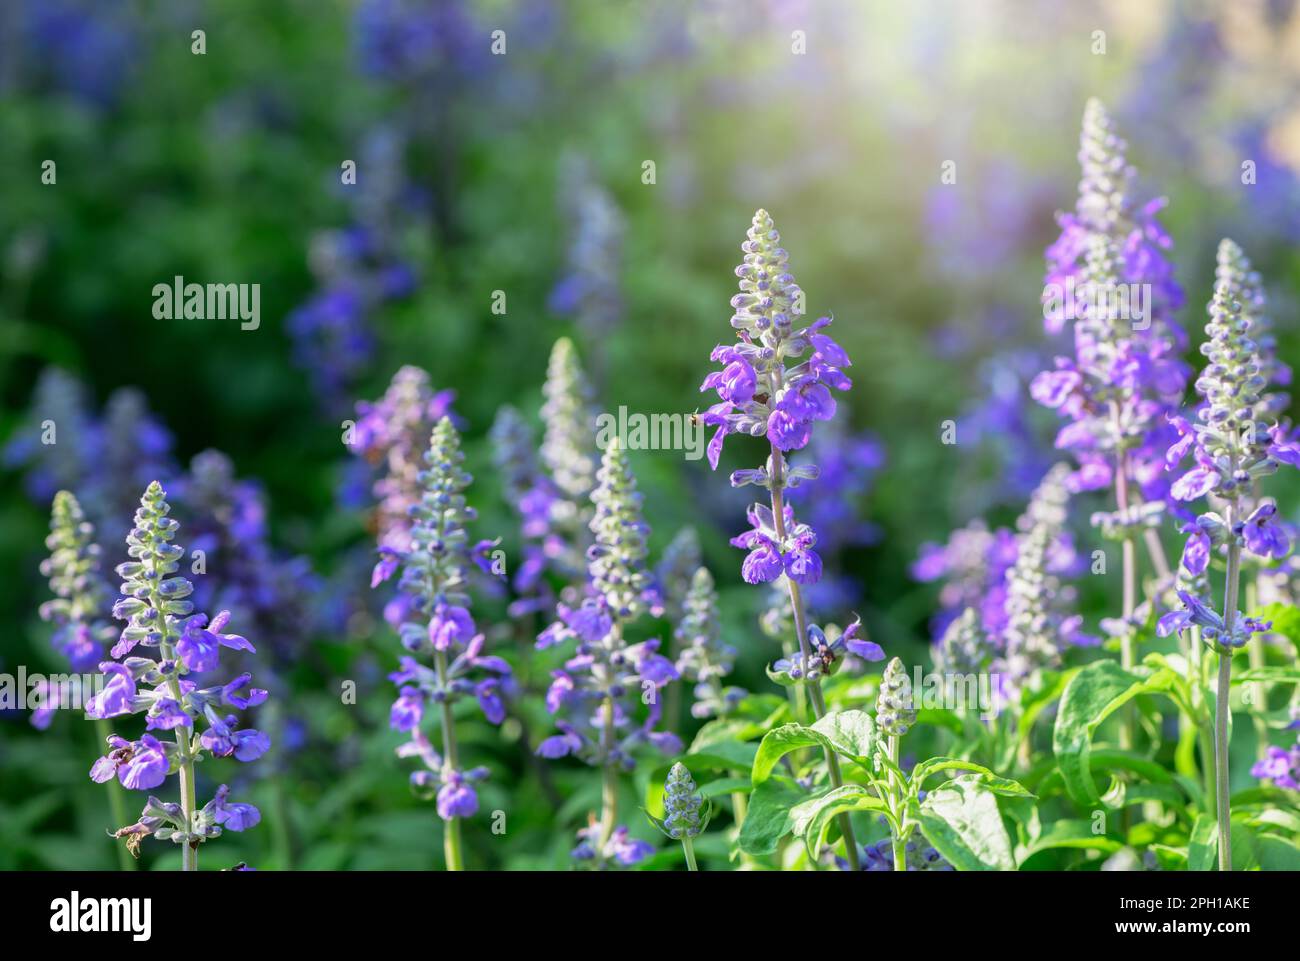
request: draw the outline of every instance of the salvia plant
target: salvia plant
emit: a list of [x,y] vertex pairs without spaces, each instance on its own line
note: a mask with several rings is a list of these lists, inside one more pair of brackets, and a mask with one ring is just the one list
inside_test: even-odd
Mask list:
[[[1300,467],[1300,433],[1285,417],[1290,371],[1278,356],[1263,279],[1233,240],[1220,243],[1194,395],[1170,237],[1158,220],[1165,201],[1139,199],[1125,141],[1098,100],[1084,108],[1078,197],[1047,252],[1045,327],[1058,356],[1020,392],[1059,415],[1055,451],[1018,459],[1003,526],[968,516],[943,541],[924,543],[911,574],[936,594],[926,671],[873,641],[933,612],[878,597],[842,576],[844,555],[876,541],[868,504],[884,450],[841,410],[853,365],[828,316],[811,315],[772,216],[756,210],[745,235],[727,335],[710,352],[707,461],[714,472],[728,457],[731,487],[752,493],[734,564],[717,564],[705,531],[689,525],[655,543],[627,442],[598,440],[595,398],[577,347],[600,365],[606,332],[620,320],[621,214],[587,172],[573,180],[568,274],[551,306],[576,316],[581,340],[557,339],[546,366],[540,411],[501,407],[486,438],[519,545],[508,587],[477,527],[454,399],[417,366],[400,367],[381,399],[360,403],[344,437],[374,501],[369,530],[341,565],[372,564],[370,588],[395,580],[380,604],[401,646],[382,655],[397,693],[387,711],[413,791],[441,819],[444,867],[466,868],[468,828],[503,786],[484,737],[519,749],[563,813],[587,815],[574,841],[554,839],[577,869],[659,868],[727,863],[740,870],[912,870],[1300,867],[1300,673],[1277,640],[1300,642],[1300,562],[1292,552],[1298,534],[1269,479],[1283,465]],[[247,625],[276,683],[314,652],[313,573],[272,548],[264,493],[214,450],[177,469],[170,438],[136,391],[120,391],[94,416],[79,383],[51,371],[5,456],[36,497],[53,498],[44,574],[53,597],[39,608],[61,665],[103,675],[85,710],[107,747],[89,774],[109,786],[114,838],[127,866],[147,835],[176,844],[187,871],[205,842],[258,824],[257,808],[231,799],[250,778],[217,776],[218,760],[256,761],[271,748],[264,716],[239,718],[269,700],[244,668],[257,651],[228,625]],[[377,192],[358,199],[357,225],[320,250],[322,294],[295,316],[299,334],[369,350],[363,315],[409,290],[402,256],[385,235],[402,199],[401,139],[378,139]],[[402,5],[363,3],[356,24],[367,73],[434,93],[437,80],[470,78],[474,63],[448,60],[473,25],[454,5],[431,33]],[[113,602],[95,532],[125,526],[126,504],[143,486]],[[1229,743],[1234,712],[1251,719],[1254,753],[1236,770],[1265,782],[1234,794]],[[62,694],[51,687],[31,722],[57,738]],[[1108,606],[1095,624],[1079,611],[1087,571]],[[341,391],[357,372],[343,356],[325,387]],[[135,821],[123,805],[126,790],[147,792]],[[196,563],[183,575],[179,517]],[[583,780],[567,800],[548,778]],[[536,738],[529,727],[545,710],[555,726]],[[650,824],[628,814],[637,790]],[[496,601],[509,615],[485,628]],[[32,441],[57,427],[58,444]]]
[[[400,689],[389,716],[392,728],[411,736],[398,750],[399,756],[418,758],[424,767],[411,775],[411,786],[424,797],[436,797],[436,810],[445,823],[444,842],[447,870],[463,870],[464,863],[461,822],[478,812],[478,798],[474,786],[489,775],[485,767],[463,768],[456,735],[454,707],[463,697],[474,697],[488,720],[497,725],[505,718],[504,699],[511,683],[511,668],[504,659],[484,653],[485,636],[478,631],[469,609],[468,581],[472,558],[466,525],[476,518],[463,493],[473,478],[464,470],[458,435],[449,418],[441,418],[434,429],[424,458],[425,468],[416,474],[421,496],[409,511],[411,521],[405,550],[384,546],[371,583],[376,586],[400,570],[399,588],[406,601],[398,627],[402,647],[408,652],[390,678]],[[441,755],[423,730],[426,715],[437,716],[442,735]]]
[[[575,607],[561,601],[557,608],[558,619],[537,637],[539,649],[573,643],[575,653],[554,675],[546,696],[547,709],[556,716],[560,733],[543,740],[537,750],[541,756],[554,759],[573,754],[602,771],[602,805],[600,817],[584,834],[574,856],[597,866],[634,863],[649,851],[630,851],[625,829],[617,825],[619,775],[632,771],[636,763],[635,748],[647,744],[667,754],[678,753],[682,744],[674,734],[656,729],[662,715],[661,690],[679,677],[673,662],[659,652],[659,639],[631,642],[626,633],[654,601],[651,576],[646,566],[648,527],[642,518],[641,501],[627,453],[614,437],[604,452],[591,500],[595,511],[590,523],[594,542],[588,553],[588,583],[584,599]],[[649,705],[644,722],[637,719],[637,710],[644,700]]]
[[183,548],[174,542],[179,528],[161,485],[154,481],[145,489],[127,540],[129,560],[115,568],[122,580],[121,595],[112,608],[113,617],[128,623],[100,668],[107,680],[100,692],[86,702],[86,717],[122,728],[119,719],[144,714],[144,731],[134,740],[113,732],[107,738],[108,752],[93,764],[89,776],[98,783],[116,779],[129,790],[150,791],[160,788],[171,774],[178,775],[179,801],[166,802],[151,794],[139,820],[116,830],[134,853],[146,835],[180,846],[183,870],[196,870],[200,845],[227,830],[244,831],[260,822],[260,812],[250,804],[230,800],[230,789],[223,783],[200,809],[197,803],[197,765],[207,757],[255,761],[270,749],[268,736],[252,728],[241,728],[235,712],[265,703],[268,691],[253,686],[249,672],[224,681],[219,673],[222,649],[254,652],[253,644],[241,636],[225,632],[230,613],[223,611],[212,618],[193,611],[191,581],[177,573]]

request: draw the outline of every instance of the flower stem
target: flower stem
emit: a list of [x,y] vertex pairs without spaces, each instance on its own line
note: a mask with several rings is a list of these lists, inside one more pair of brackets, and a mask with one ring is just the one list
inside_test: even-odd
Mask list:
[[[114,827],[123,827],[128,823],[125,790],[116,778],[112,778],[107,783],[110,800],[110,809]],[[114,842],[120,870],[136,870],[136,861],[124,844]],[[105,743],[112,733],[112,729],[107,719],[99,719],[94,722],[100,743]]]
[[698,871],[692,840],[690,837],[684,835],[681,839],[687,863],[688,871]]
[[[186,751],[186,760],[179,769],[182,812],[185,822],[192,827],[196,803],[195,775],[192,756],[188,755],[187,745],[181,749]],[[182,843],[182,871],[198,871],[197,842]],[[184,733],[185,727],[177,729],[177,741],[179,745],[189,737]]]
[[617,808],[617,772],[609,757],[613,747],[614,733],[614,705],[612,697],[606,697],[604,704],[605,717],[602,732],[602,752],[604,756],[604,762],[602,766],[602,803],[598,852],[603,852],[611,837],[616,826]]
[[[1136,660],[1135,640],[1132,621],[1136,605],[1136,544],[1127,531],[1122,544],[1122,615],[1125,622],[1125,632],[1121,640],[1121,665],[1125,671],[1132,671]],[[1127,515],[1129,505],[1127,472],[1128,468],[1128,457],[1126,452],[1121,451],[1117,459],[1115,486],[1117,507],[1121,515]],[[1134,705],[1125,705],[1120,732],[1120,745],[1123,750],[1131,749],[1134,744]],[[1116,404],[1114,416],[1117,434],[1119,429],[1118,407]]]
[[[906,846],[900,831],[894,830],[891,825],[891,845],[894,871],[906,871]],[[898,775],[891,770],[889,774],[890,790],[894,797],[892,803],[896,811],[900,806],[903,785],[899,781]],[[890,760],[897,766],[900,753],[900,740],[898,736],[891,735],[887,742],[887,753]]]
[[[1223,622],[1224,626],[1218,657],[1218,670],[1215,727],[1216,812],[1218,823],[1219,871],[1232,870],[1231,851],[1231,821],[1229,785],[1229,731],[1230,717],[1231,641],[1234,633],[1239,586],[1240,547],[1232,533],[1228,549]],[[1232,532],[1235,521],[1235,505],[1229,504],[1226,512],[1228,530]]]
[[1220,652],[1218,656],[1218,693],[1216,709],[1215,744],[1216,816],[1218,821],[1219,841],[1219,870],[1231,871],[1231,857],[1228,738],[1230,708],[1228,704],[1228,691],[1231,673],[1231,655]]
[[[1229,749],[1231,657],[1231,642],[1235,625],[1239,586],[1240,547],[1233,536],[1228,549],[1223,620],[1224,624],[1222,645],[1227,645],[1218,653],[1218,670],[1215,727],[1216,812],[1219,834],[1219,870],[1231,871],[1231,821],[1229,785],[1230,766]],[[1227,509],[1227,526],[1231,532],[1235,521],[1235,505],[1230,504]]]
[[[772,449],[771,500],[775,529],[779,539],[783,541],[786,535],[782,489],[784,481],[783,468],[784,464],[782,452],[773,445]],[[799,586],[792,578],[786,577],[792,605],[796,635],[802,660],[805,666],[811,662],[811,651],[808,639],[805,611]],[[860,870],[860,861],[855,837],[849,815],[843,812],[836,817],[846,848],[846,858],[853,872]],[[825,715],[826,710],[819,677],[806,684],[815,717],[818,721]],[[836,788],[844,786],[837,756],[828,748],[823,748],[831,783]]]
[[[453,817],[445,820],[444,837],[444,851],[447,871],[460,871],[464,870],[462,840],[460,818]],[[444,698],[441,704],[441,713],[445,768],[454,771],[459,770],[458,749],[455,733],[453,713],[450,699]],[[436,668],[440,681],[446,678],[448,665],[445,651],[435,651],[434,657]]]
[[[1267,710],[1267,690],[1265,682],[1257,681],[1250,684],[1251,704],[1252,714],[1257,743],[1257,755],[1261,757],[1267,754],[1270,743],[1268,727],[1265,717]],[[1258,640],[1247,647],[1249,666],[1252,670],[1265,668],[1266,664],[1266,654],[1263,640],[1264,634]],[[1249,616],[1254,616],[1258,606],[1258,588],[1255,579],[1248,574],[1245,587],[1245,613]]]
[[[183,725],[176,728],[175,737],[177,748],[180,800],[183,821],[187,832],[193,831],[196,806],[196,796],[194,758],[191,748],[190,728]],[[178,704],[182,704],[183,696],[177,671],[183,662],[174,650],[171,619],[169,615],[162,615],[160,649],[164,661],[171,661],[179,667],[167,674],[167,686],[172,699]],[[182,871],[198,871],[197,841],[182,843]],[[155,610],[164,610],[165,599],[157,589],[150,593],[149,604]],[[156,553],[154,559],[154,572],[158,573],[161,563]]]

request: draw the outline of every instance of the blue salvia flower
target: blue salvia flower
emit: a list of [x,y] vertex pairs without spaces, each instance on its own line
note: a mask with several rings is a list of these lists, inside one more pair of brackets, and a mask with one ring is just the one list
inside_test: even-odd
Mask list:
[[272,668],[285,672],[300,662],[317,621],[310,602],[321,586],[307,559],[282,557],[270,544],[265,493],[258,482],[238,479],[231,458],[216,450],[206,450],[193,457],[188,472],[180,477],[173,488],[178,511],[190,535],[190,557],[202,550],[205,576],[196,584],[194,600],[199,608],[230,610],[239,623],[253,625],[264,655],[269,654]]
[[[477,517],[463,494],[473,479],[464,469],[459,437],[449,418],[443,417],[434,427],[424,459],[426,467],[417,475],[422,495],[412,508],[409,546],[404,552],[385,547],[375,573],[376,583],[400,569],[399,589],[410,602],[398,629],[402,645],[408,652],[391,678],[400,690],[390,712],[390,727],[410,734],[411,740],[397,750],[400,757],[420,757],[426,768],[411,775],[412,786],[422,795],[436,795],[438,815],[447,822],[446,847],[448,870],[462,869],[458,820],[475,815],[479,801],[472,785],[486,777],[486,770],[461,768],[452,711],[457,700],[473,696],[489,721],[498,725],[505,717],[504,698],[511,682],[511,669],[503,659],[483,654],[484,636],[479,633],[469,610],[468,580],[473,563],[466,525]],[[421,729],[427,710],[439,709],[444,751],[439,756]]]
[[[103,658],[105,647],[115,633],[104,617],[108,604],[108,589],[100,574],[100,546],[95,542],[93,525],[87,521],[75,496],[66,491],[58,491],[53,501],[49,533],[45,543],[51,554],[41,565],[41,572],[48,580],[54,599],[44,602],[39,609],[40,618],[56,626],[50,642],[68,662],[72,672],[79,674],[93,670]],[[30,723],[41,729],[47,728],[57,704],[45,704],[33,712]]]
[[741,688],[724,686],[722,681],[733,669],[736,649],[722,640],[717,611],[717,595],[712,576],[706,568],[699,567],[692,578],[691,587],[684,603],[684,613],[675,632],[679,654],[676,661],[676,668],[682,679],[694,683],[694,702],[691,707],[691,714],[698,718],[721,716],[730,712],[745,694]]
[[546,426],[540,453],[542,462],[558,491],[574,505],[583,505],[594,489],[597,464],[593,439],[596,434],[596,413],[592,404],[592,394],[571,339],[561,338],[553,345],[548,364],[547,376],[543,389],[545,401],[540,413]]
[[0,455],[6,469],[24,470],[24,486],[29,498],[44,504],[60,489],[79,489],[99,450],[97,427],[90,413],[84,385],[76,378],[58,367],[46,367],[37,380],[26,419],[13,434]]
[[[725,367],[707,377],[700,389],[717,391],[721,402],[711,407],[701,419],[719,428],[708,448],[709,463],[716,469],[723,442],[728,434],[766,435],[775,452],[801,449],[810,441],[813,422],[832,418],[836,405],[829,389],[848,390],[852,383],[841,370],[851,364],[841,346],[821,331],[832,322],[824,317],[805,327],[795,327],[795,318],[803,312],[803,293],[788,270],[788,258],[769,214],[761,209],[755,215],[743,247],[745,261],[736,269],[741,292],[731,299],[735,313],[731,321],[739,339],[737,344],[717,346],[711,358]],[[733,484],[781,485],[780,464],[733,475]],[[784,480],[817,476],[813,468],[799,468]],[[787,367],[787,362],[810,352],[809,358]]]
[[433,390],[427,371],[407,364],[396,372],[384,394],[378,401],[357,403],[357,418],[349,440],[348,449],[378,470],[372,491],[377,502],[375,525],[379,547],[400,551],[407,549],[412,521],[410,511],[422,495],[418,478],[432,429],[444,417],[456,418],[452,408],[455,392]]
[[[116,632],[106,619],[110,598],[108,587],[100,572],[101,549],[96,542],[93,525],[87,521],[75,496],[66,490],[55,494],[51,512],[50,533],[45,542],[51,554],[41,565],[41,572],[48,580],[54,599],[44,602],[39,609],[41,618],[55,626],[51,642],[67,659],[73,673],[85,676],[103,660],[105,646],[112,642]],[[39,690],[44,701],[32,711],[31,723],[40,730],[48,729],[54,710],[77,706],[62,703],[62,689],[46,680]],[[109,783],[110,811],[115,828],[127,821],[125,792],[118,783]],[[118,848],[119,865],[124,869],[134,869],[132,842],[128,841],[128,848]],[[107,720],[99,719],[95,721],[98,738],[109,739],[112,730]]]
[[[658,639],[629,644],[623,630],[649,608],[654,597],[645,563],[648,528],[641,517],[641,499],[624,450],[615,437],[605,450],[592,501],[597,509],[590,525],[595,541],[589,551],[587,597],[578,607],[558,604],[559,619],[538,636],[539,649],[576,640],[576,655],[555,673],[545,701],[561,733],[543,740],[536,752],[547,759],[573,755],[604,771],[605,787],[602,817],[596,839],[589,838],[579,850],[605,852],[615,834],[617,773],[635,767],[633,749],[646,742],[667,754],[678,753],[682,744],[675,735],[654,730],[663,711],[657,692],[679,676],[671,660],[658,653]],[[644,692],[654,692],[647,721],[637,726],[632,715]]]
[[543,610],[554,610],[555,598],[545,575],[551,566],[551,557],[566,550],[563,539],[552,531],[552,506],[557,500],[553,485],[541,469],[536,456],[533,431],[520,413],[510,405],[504,405],[498,411],[489,435],[493,448],[493,460],[502,479],[504,495],[520,518],[521,560],[516,566],[513,583],[516,598],[509,607],[510,616],[517,617]]
[[84,482],[83,500],[87,512],[101,529],[133,511],[137,502],[135,492],[142,490],[155,478],[162,484],[171,484],[178,472],[172,453],[173,437],[158,417],[152,413],[143,392],[133,387],[123,387],[113,392],[107,399],[99,429],[98,454]]
[[[115,777],[132,790],[155,790],[172,772],[179,773],[181,803],[164,805],[152,797],[139,822],[118,831],[133,847],[147,834],[181,845],[183,869],[196,870],[198,845],[226,830],[242,831],[261,820],[255,807],[230,801],[225,784],[201,810],[196,807],[194,765],[203,753],[250,762],[267,752],[270,738],[257,730],[240,728],[234,711],[256,706],[266,701],[267,691],[251,687],[251,675],[244,673],[225,683],[208,684],[208,678],[220,668],[220,648],[252,652],[255,648],[243,637],[223,632],[230,616],[225,610],[211,620],[193,610],[191,582],[176,573],[184,550],[173,542],[178,529],[162,486],[154,480],[145,491],[127,539],[129,560],[115,568],[122,580],[122,595],[112,608],[115,618],[128,622],[108,660],[99,666],[108,678],[103,689],[86,703],[87,718],[110,719],[145,713],[146,730],[135,742],[114,734],[107,739],[111,750],[92,767],[90,778],[101,783]],[[164,743],[152,732],[174,731],[175,743]],[[132,654],[137,650],[156,650],[156,658]],[[207,727],[200,736],[197,724]]]
[[138,58],[142,38],[138,19],[129,4],[117,2],[92,3],[87,0],[24,0],[11,6],[12,18],[6,25],[22,42],[16,47],[24,52],[18,78],[33,87],[48,87],[73,95],[83,104],[104,110],[115,106]]
[[316,290],[287,316],[285,326],[292,340],[294,362],[307,374],[320,402],[333,407],[367,370],[375,354],[376,337],[372,329],[373,317],[386,305],[411,297],[418,287],[418,275],[400,248],[401,238],[420,229],[426,204],[420,192],[409,183],[404,168],[405,140],[398,130],[382,127],[367,134],[363,142],[358,183],[345,189],[352,206],[352,222],[342,230],[321,231],[312,239],[309,264],[316,281]]
[[622,214],[609,192],[598,182],[588,159],[571,155],[562,164],[560,195],[569,232],[565,275],[550,294],[549,305],[553,312],[574,315],[587,344],[605,344],[620,322],[624,311],[620,277],[626,228]]
[[665,616],[672,622],[679,622],[683,616],[686,602],[696,575],[702,564],[701,548],[698,535],[694,527],[686,526],[681,528],[663,552],[655,570],[656,590],[663,603]]
[[1032,496],[1024,515],[1018,521],[1017,552],[1015,561],[1006,573],[1005,625],[1000,639],[1001,653],[998,663],[1004,682],[1014,687],[1025,684],[1042,670],[1058,665],[1064,645],[1092,646],[1098,643],[1097,639],[1081,632],[1082,616],[1066,614],[1064,609],[1072,595],[1063,591],[1051,563],[1051,551],[1063,532],[1068,516],[1070,466],[1059,462],[1051,468]]
[[[798,523],[783,492],[819,475],[816,464],[787,465],[785,453],[804,448],[811,441],[813,423],[831,419],[837,407],[831,389],[847,391],[852,383],[843,371],[852,364],[844,349],[823,331],[832,321],[826,316],[802,328],[795,322],[804,312],[804,295],[788,268],[788,256],[770,215],[760,208],[755,214],[742,247],[744,262],[736,268],[740,291],[731,300],[736,343],[716,346],[710,358],[724,367],[706,376],[700,390],[715,390],[720,398],[700,419],[718,428],[706,451],[711,467],[716,470],[725,437],[733,432],[766,437],[771,450],[763,467],[738,470],[730,476],[733,487],[755,484],[770,490],[770,505],[754,503],[748,513],[751,528],[732,540],[733,545],[749,551],[740,571],[746,583],[770,583],[785,575],[798,651],[772,672],[807,683],[814,714],[819,718],[827,713],[820,685],[822,651],[815,649],[800,588],[819,582],[823,570],[815,531],[807,523]],[[850,861],[857,865],[857,848],[847,814],[838,819]],[[837,760],[827,751],[827,766],[833,785],[842,786]],[[829,644],[817,644],[831,656]]]
[[1004,526],[991,531],[983,519],[976,518],[965,526],[951,531],[945,544],[923,543],[910,572],[912,577],[923,582],[942,581],[939,597],[940,609],[930,621],[932,636],[938,641],[955,618],[968,608],[977,609],[984,630],[991,635],[1000,636],[1005,627],[1006,572],[1015,561],[1017,553],[1016,536]]
[[967,607],[957,618],[950,622],[934,653],[936,668],[939,672],[959,674],[982,674],[988,671],[994,653],[988,637],[982,628],[977,611],[972,607]]
[[458,0],[363,0],[356,7],[353,19],[353,44],[360,69],[368,75],[403,84],[424,80],[444,81],[469,78],[480,70],[490,56],[486,48],[477,42],[482,32],[469,11],[468,5]]
[[1281,558],[1291,550],[1289,535],[1276,519],[1276,504],[1257,500],[1257,480],[1277,471],[1280,465],[1300,466],[1300,444],[1278,423],[1269,428],[1259,415],[1269,412],[1262,396],[1268,384],[1254,326],[1264,307],[1259,281],[1239,246],[1225,238],[1218,248],[1215,288],[1201,351],[1208,361],[1195,385],[1203,400],[1195,427],[1180,419],[1172,420],[1181,437],[1168,451],[1167,462],[1172,468],[1191,452],[1196,465],[1172,485],[1174,497],[1188,502],[1210,494],[1223,505],[1223,515],[1207,511],[1182,528],[1188,536],[1181,566],[1194,575],[1205,573],[1211,552],[1222,547],[1225,554],[1225,584],[1221,615],[1209,603],[1185,590],[1178,593],[1184,609],[1166,613],[1157,626],[1161,635],[1199,626],[1202,640],[1218,653],[1214,748],[1219,870],[1231,870],[1231,817],[1229,749],[1231,664],[1233,651],[1272,626],[1238,611],[1242,549],[1262,558]]
[[[1070,420],[1057,436],[1056,447],[1073,452],[1079,468],[1068,479],[1072,492],[1115,487],[1120,510],[1110,517],[1112,529],[1147,526],[1147,515],[1129,516],[1141,503],[1162,504],[1168,500],[1168,483],[1158,466],[1172,437],[1165,416],[1181,402],[1190,370],[1180,357],[1187,337],[1170,316],[1183,300],[1166,253],[1173,243],[1156,218],[1164,199],[1139,206],[1134,197],[1135,172],[1126,157],[1127,148],[1101,102],[1092,98],[1085,107],[1079,153],[1082,174],[1075,213],[1058,215],[1062,234],[1049,249],[1045,296],[1074,289],[1089,301],[1073,313],[1074,357],[1056,359],[1055,368],[1033,379],[1031,396]],[[1102,300],[1098,294],[1118,295],[1120,283],[1150,294],[1143,317],[1118,318],[1117,295]],[[1060,332],[1071,312],[1063,307],[1044,315],[1048,332]],[[1147,541],[1160,566],[1165,562],[1157,541]]]
[[[1208,510],[1181,528],[1187,536],[1181,563],[1182,571],[1194,578],[1205,574],[1213,552],[1226,547],[1239,561],[1242,548],[1262,560],[1279,560],[1291,550],[1290,537],[1272,501],[1257,498],[1256,481],[1275,472],[1281,464],[1300,467],[1300,445],[1280,424],[1269,425],[1264,418],[1275,411],[1266,393],[1268,366],[1254,338],[1256,320],[1264,314],[1264,301],[1258,277],[1240,248],[1227,238],[1219,245],[1215,292],[1209,307],[1210,319],[1205,328],[1208,340],[1200,347],[1208,362],[1195,384],[1203,399],[1194,425],[1182,417],[1170,418],[1181,437],[1168,451],[1167,462],[1171,470],[1191,453],[1195,465],[1173,483],[1173,497],[1188,502],[1209,495],[1225,506],[1224,514]],[[1164,635],[1194,624],[1202,626],[1202,637],[1212,645],[1237,648],[1267,625],[1233,610],[1229,626],[1194,589],[1179,592],[1184,608],[1164,615],[1158,629]]]
[[[955,871],[954,866],[945,860],[938,850],[923,840],[911,840],[905,846],[906,871]],[[887,838],[879,842],[864,846],[860,870],[878,872],[895,870],[892,839]],[[849,864],[843,858],[836,856],[834,860],[841,870],[849,870]]]

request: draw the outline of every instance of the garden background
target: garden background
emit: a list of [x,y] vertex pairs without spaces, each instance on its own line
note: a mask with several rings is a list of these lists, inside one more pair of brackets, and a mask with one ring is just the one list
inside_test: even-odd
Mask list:
[[[1079,118],[1092,95],[1109,105],[1148,195],[1170,198],[1163,217],[1187,303],[1178,316],[1198,341],[1220,236],[1236,237],[1267,281],[1283,361],[1300,359],[1295,324],[1300,281],[1300,14],[1294,2],[1112,3],[907,2],[420,2],[12,0],[0,8],[0,434],[0,670],[62,670],[36,607],[49,596],[39,569],[52,491],[68,485],[117,520],[100,534],[116,551],[144,484],[155,477],[195,489],[194,457],[221,450],[239,482],[219,483],[230,551],[270,583],[265,648],[283,737],[240,787],[265,813],[261,830],[222,839],[223,857],[265,869],[424,868],[440,865],[439,823],[430,804],[413,796],[387,719],[399,646],[370,595],[369,475],[340,439],[357,401],[379,397],[402,364],[425,368],[463,423],[478,537],[502,536],[508,566],[517,555],[518,527],[488,436],[500,406],[513,405],[538,429],[547,356],[556,338],[570,336],[595,384],[599,410],[689,413],[710,403],[698,392],[713,344],[726,341],[739,245],[756,207],[772,212],[813,316],[834,313],[836,336],[853,359],[854,390],[840,402],[848,478],[833,504],[840,611],[860,613],[871,638],[909,663],[926,663],[937,588],[912,576],[922,546],[979,517],[1010,525],[1054,456],[1055,416],[1028,400],[1027,382],[1063,348],[1042,330],[1043,249],[1058,235],[1053,213],[1075,203]],[[64,712],[43,732],[13,710],[0,715],[0,868],[110,868],[102,789],[84,776],[97,751],[92,726]],[[467,861],[482,868],[562,868],[599,791],[598,778],[578,763],[539,763],[529,749],[550,725],[538,703],[497,731],[481,720],[464,723],[465,753],[491,769],[482,807],[507,812],[508,830],[467,829]],[[678,451],[633,451],[656,561],[683,525],[694,525],[720,589],[725,638],[739,650],[736,683],[760,689],[774,649],[756,626],[765,594],[740,582],[736,534],[748,499],[724,480],[753,453],[731,441],[717,474]],[[260,283],[261,323],[154,318],[152,288],[179,275],[194,283]],[[540,616],[507,617],[504,597],[477,605],[491,645],[524,647]],[[1114,583],[1078,580],[1084,624],[1095,628]],[[55,447],[34,447],[39,423],[58,410]],[[170,846],[150,845],[141,866],[175,866]],[[1073,510],[1083,548],[1094,497]],[[1298,503],[1290,477],[1273,489],[1282,505]],[[956,421],[957,444],[941,443],[943,421]],[[346,160],[356,161],[356,184],[340,182]],[[700,854],[725,865],[722,842]]]

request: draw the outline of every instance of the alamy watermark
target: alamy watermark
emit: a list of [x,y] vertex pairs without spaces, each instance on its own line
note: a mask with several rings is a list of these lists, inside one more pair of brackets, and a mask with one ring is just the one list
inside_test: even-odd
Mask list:
[[212,283],[205,284],[185,283],[182,275],[176,275],[171,284],[161,283],[154,285],[152,292],[154,298],[153,317],[160,320],[197,319],[219,320],[239,319],[241,330],[256,330],[260,325],[260,284]]
[[705,426],[696,414],[670,413],[630,413],[625,405],[620,405],[617,414],[602,411],[597,418],[597,447],[604,451],[616,437],[625,450],[682,450],[687,461],[700,460],[705,450]]
[[1074,277],[1067,277],[1064,283],[1052,283],[1045,286],[1043,296],[1044,318],[1059,323],[1087,317],[1104,317],[1131,322],[1134,331],[1144,331],[1150,327],[1151,285],[1146,283],[1105,283],[1085,282],[1076,284]]
[[25,665],[19,665],[17,674],[0,673],[0,710],[83,710],[87,701],[103,690],[107,680],[103,674],[96,673],[78,674],[59,674],[27,673]]
[[939,710],[977,710],[981,721],[991,721],[998,715],[1005,702],[1001,692],[1000,673],[925,673],[921,665],[916,665],[913,674],[913,702],[917,708]]

